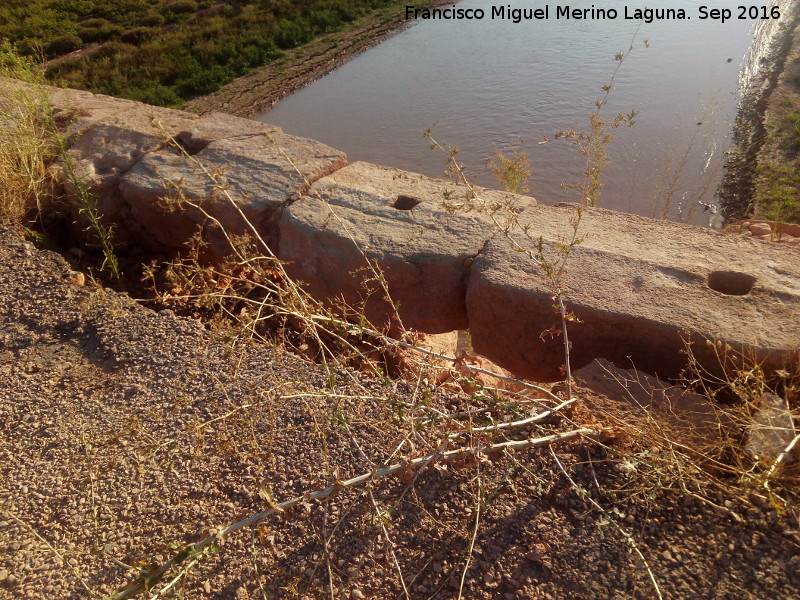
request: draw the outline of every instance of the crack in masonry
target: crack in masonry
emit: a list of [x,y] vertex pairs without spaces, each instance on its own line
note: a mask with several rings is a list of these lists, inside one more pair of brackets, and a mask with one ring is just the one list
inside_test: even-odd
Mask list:
[[213,144],[217,142],[232,140],[242,140],[260,137],[266,137],[280,131],[278,128],[276,131],[266,131],[255,133],[247,133],[227,135],[209,140],[206,139],[201,136],[195,137],[190,130],[185,129],[172,136],[174,140],[188,144],[194,142],[198,142],[204,146],[195,154],[201,152]]
[[[332,174],[348,165],[347,157],[341,150],[331,148],[341,156],[334,155],[329,157],[331,163],[316,172],[306,175],[300,174],[302,181],[281,200],[276,201],[275,218],[267,218],[265,222],[277,224],[284,209],[300,199],[314,183]],[[120,205],[131,211],[131,205],[123,196],[121,186],[124,177],[150,155],[162,151],[169,146],[169,142],[163,141],[142,152],[142,153],[123,168],[103,177],[114,181],[108,190],[120,199]],[[229,135],[210,140],[197,137],[202,147],[198,153],[215,143],[227,140],[245,140],[263,136],[268,139],[274,134],[287,135],[278,127],[265,122],[261,125],[266,129],[274,127],[275,131],[266,130],[261,132]],[[68,136],[66,150],[73,151],[75,147],[84,136],[104,126],[113,126],[112,122],[116,116],[105,116],[98,119],[93,119],[84,127]],[[175,111],[176,115],[193,116],[197,119],[190,125],[168,131],[164,126],[163,133],[181,145],[191,142],[193,137],[189,129],[208,119],[206,115],[198,115],[183,111]],[[159,130],[160,119],[153,113],[149,113],[149,117],[153,123],[154,130],[153,135]],[[62,106],[56,106],[60,112],[68,112],[69,108]],[[288,162],[294,167],[293,161],[284,155]],[[277,228],[275,228],[275,240],[279,239]],[[244,119],[257,123],[254,119]]]
[[[103,179],[111,179],[113,183],[109,186],[108,190],[118,198],[120,214],[127,213],[134,228],[136,233],[152,241],[152,236],[146,227],[132,218],[132,203],[126,199],[121,187],[125,176],[151,155],[169,148],[170,143],[165,136],[174,143],[179,144],[181,140],[179,136],[187,130],[185,128],[177,132],[168,130],[154,113],[148,113],[153,130],[152,132],[138,132],[145,136],[152,135],[155,140],[162,139],[143,152],[137,157],[131,157],[131,161],[125,166],[119,168],[108,175],[104,175]],[[112,116],[106,116],[93,121],[79,132],[65,138],[67,144],[65,148],[66,152],[74,151],[75,147],[84,136],[103,127],[116,127],[124,131],[124,129],[113,123],[116,117]],[[90,185],[90,190],[95,194],[94,189],[101,186]],[[246,136],[253,136],[265,134],[242,134]],[[76,159],[78,165],[86,159]],[[200,121],[202,117],[198,117],[196,122]],[[185,114],[191,117],[191,112]],[[175,111],[179,114],[183,111]]]
[[[344,161],[333,161],[328,165],[328,169],[321,169],[321,173],[317,176],[312,175],[308,177],[301,175],[303,182],[297,189],[288,193],[283,200],[279,202],[276,211],[282,215],[285,209],[300,201],[309,195],[308,193],[313,185],[319,182],[350,165],[346,157],[343,152],[334,148],[337,152],[342,152],[344,157]],[[322,201],[318,194],[314,197]],[[288,162],[292,163],[290,158]]]
[[480,255],[484,253],[489,243],[494,240],[497,234],[496,230],[489,238],[484,241],[482,245],[475,254],[465,259],[464,263],[465,269],[462,278],[463,293],[462,298],[466,321],[466,331],[470,331],[469,311],[467,308],[467,299],[474,262]]
[[480,249],[473,255],[469,256],[464,262],[465,270],[465,285],[468,280],[475,260],[483,253],[490,242],[493,241],[497,234],[495,231],[492,236],[485,240],[482,245]]
[[[280,236],[279,223],[284,209],[300,199],[313,184],[349,165],[345,154],[334,148],[335,152],[340,153],[341,157],[330,156],[330,163],[315,173],[305,175],[301,174],[302,181],[281,200],[277,201],[273,214],[262,220],[267,229],[264,233],[274,241],[276,255],[279,249]],[[118,198],[121,211],[131,213],[133,204],[123,195],[122,186],[125,176],[150,156],[168,149],[170,145],[170,141],[164,140],[154,144],[128,163],[111,174],[104,176],[114,181],[108,189]],[[262,137],[269,141],[271,135],[276,133],[285,135],[278,127],[277,131],[237,134],[218,138],[208,141],[198,137],[198,141],[204,146],[194,154],[198,154],[218,142],[229,140],[244,140]],[[154,122],[152,136],[157,139],[158,133],[162,133],[174,142],[182,146],[192,141],[188,128],[184,127],[177,131],[170,131],[165,128],[160,131],[156,115],[149,115]],[[81,130],[79,134],[72,136],[66,150],[73,151],[82,137],[103,127],[112,127],[114,117],[105,117],[96,120]],[[139,225],[139,233],[147,235],[147,229]],[[294,166],[292,160],[284,156],[288,162]],[[193,125],[202,120],[200,117]],[[77,162],[84,162],[81,158]],[[149,132],[143,132],[146,136]]]

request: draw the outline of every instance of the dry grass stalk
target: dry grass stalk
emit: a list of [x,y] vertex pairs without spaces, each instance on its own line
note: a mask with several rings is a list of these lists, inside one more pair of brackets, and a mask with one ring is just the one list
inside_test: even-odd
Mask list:
[[34,62],[15,56],[6,45],[0,43],[0,77],[19,79],[34,84],[30,87],[15,85],[11,80],[0,83],[0,177],[0,224],[21,223],[42,214],[54,195],[55,185],[49,169],[58,154],[51,131],[47,127],[47,97],[38,85],[41,81],[41,74]]
[[449,435],[448,439],[456,439],[464,435],[470,434],[487,433],[513,428],[517,428],[541,421],[557,414],[564,408],[577,401],[573,398],[560,404],[554,408],[546,409],[542,412],[521,420],[510,422],[505,422],[487,426],[479,427],[470,427],[466,430],[457,432]]
[[[713,368],[703,367],[695,357],[692,345],[687,343],[689,367],[685,376],[688,384],[696,388],[701,394],[710,399],[718,414],[722,439],[721,447],[703,448],[703,458],[712,461],[715,467],[734,477],[739,490],[728,488],[730,493],[741,493],[741,489],[754,488],[751,494],[758,496],[763,492],[767,497],[760,496],[760,501],[772,505],[779,511],[800,511],[800,497],[797,486],[797,477],[782,472],[795,453],[795,448],[799,442],[796,424],[800,419],[800,360],[797,356],[787,361],[784,368],[769,375],[751,353],[736,349],[719,341],[706,340],[706,350],[710,350],[716,363]],[[774,453],[774,459],[757,456],[748,447],[757,431],[764,429],[764,424],[759,422],[764,400],[770,396],[781,399],[784,424],[780,428],[768,427],[786,440]],[[728,402],[714,402],[715,398],[728,397]]]

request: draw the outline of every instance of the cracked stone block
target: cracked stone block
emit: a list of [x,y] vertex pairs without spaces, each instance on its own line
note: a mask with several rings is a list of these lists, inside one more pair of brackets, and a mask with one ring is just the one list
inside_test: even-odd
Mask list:
[[[146,229],[161,248],[180,248],[200,226],[214,258],[220,258],[230,253],[230,246],[220,225],[229,236],[252,233],[251,225],[271,248],[276,247],[278,210],[288,198],[300,193],[319,178],[343,167],[347,163],[345,154],[316,141],[284,134],[260,123],[248,133],[237,132],[235,136],[213,139],[217,134],[199,121],[189,132],[180,134],[191,142],[209,142],[190,157],[167,149],[148,154],[122,178],[120,189],[134,219]],[[180,195],[202,209],[169,201]]]
[[[14,88],[6,97],[18,102],[48,104],[53,110],[56,124],[67,138],[69,144],[83,131],[92,124],[98,121],[123,114],[131,110],[139,110],[142,104],[134,101],[78,90],[31,84],[18,80],[0,77],[0,86]],[[178,112],[171,109],[152,107],[154,111],[169,112]]]
[[[363,304],[368,318],[377,325],[390,322],[393,310],[377,280],[379,273],[384,279],[404,326],[429,333],[440,333],[468,327],[465,301],[466,281],[472,261],[494,233],[495,228],[489,216],[471,205],[468,189],[453,183],[395,169],[358,162],[320,180],[300,199],[285,209],[280,221],[280,258],[286,262],[289,275],[301,281],[314,298],[338,305],[340,299],[357,309]],[[535,203],[532,198],[485,190],[486,201],[521,205]]]
[[[230,251],[225,235],[208,223],[215,218],[234,235],[249,231],[238,210],[243,212],[269,243],[277,240],[277,207],[290,196],[302,192],[317,179],[346,165],[346,155],[319,142],[282,134],[281,129],[264,123],[217,113],[202,116],[79,91],[44,88],[57,112],[57,120],[68,137],[69,153],[77,177],[95,197],[98,211],[106,223],[114,226],[115,243],[121,246],[135,244],[156,251],[180,248],[199,227],[203,227],[213,255],[218,258]],[[178,210],[168,201],[178,194],[178,188],[191,201],[202,201],[212,219],[195,209]],[[75,205],[73,212],[76,233],[87,243],[92,243],[91,232],[85,217]],[[66,193],[73,201],[77,198],[76,190],[66,185]],[[175,140],[189,156],[170,143]]]
[[204,149],[212,142],[224,139],[237,138],[245,138],[253,136],[276,134],[283,133],[279,127],[252,120],[215,112],[205,115],[193,123],[187,129],[176,134],[176,137],[190,155],[194,155]]
[[[575,211],[569,208],[535,206],[526,210],[518,219],[528,227],[528,236],[516,235],[517,243],[536,247],[542,239],[543,257],[559,275],[567,309],[577,319],[568,323],[571,367],[576,370],[596,358],[607,358],[623,369],[632,367],[665,377],[675,376],[686,365],[686,340],[693,340],[692,352],[708,370],[718,366],[715,349],[704,340],[720,340],[776,369],[796,351],[800,337],[800,253],[796,248],[769,246],[753,239],[601,209],[587,209],[579,227],[581,243],[573,247],[562,265],[564,243],[568,246],[572,233],[570,221]],[[564,377],[565,353],[553,281],[538,263],[521,253],[504,236],[493,239],[474,263],[466,298],[473,349],[517,375],[541,381],[553,381]]]
[[[68,154],[74,166],[75,176],[96,199],[97,210],[105,222],[115,226],[115,240],[117,244],[128,244],[149,236],[133,218],[119,191],[119,184],[123,176],[148,154],[165,146],[170,135],[186,129],[200,117],[177,111],[171,111],[135,103],[129,109],[91,123],[72,139]],[[77,191],[67,184],[65,188],[69,198],[73,201],[73,218],[76,223],[76,234],[90,233],[88,222],[75,202],[78,198]],[[55,170],[64,169],[63,165],[55,165]],[[82,110],[79,100],[75,106]]]

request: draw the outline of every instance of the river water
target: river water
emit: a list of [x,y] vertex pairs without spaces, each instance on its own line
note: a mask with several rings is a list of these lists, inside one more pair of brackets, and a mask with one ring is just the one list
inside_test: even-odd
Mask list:
[[[616,66],[614,54],[634,46],[620,66],[602,115],[610,119],[620,111],[637,111],[635,126],[617,129],[608,150],[612,165],[606,168],[600,206],[711,226],[719,223],[715,194],[738,102],[739,78],[757,21],[735,19],[737,11],[731,2],[707,2],[708,8],[734,9],[730,21],[701,20],[696,0],[670,0],[668,7],[685,10],[690,19],[643,22],[624,18],[624,12],[647,6],[639,0],[573,1],[570,8],[617,8],[617,19],[555,19],[555,4],[550,4],[550,19],[515,22],[489,18],[490,2],[463,0],[458,8],[483,8],[488,14],[483,20],[423,20],[285,99],[259,119],[282,127],[288,133],[317,139],[346,152],[350,161],[363,160],[437,176],[446,172],[446,154],[432,151],[421,131],[432,127],[435,139],[459,148],[459,160],[479,184],[498,188],[487,160],[497,152],[508,152],[519,144],[531,162],[530,194],[546,204],[578,200],[578,191],[561,186],[581,181],[586,162],[576,146],[559,139],[540,144],[560,130],[589,131],[589,115]],[[518,0],[510,5],[515,8],[542,8],[542,1]]]

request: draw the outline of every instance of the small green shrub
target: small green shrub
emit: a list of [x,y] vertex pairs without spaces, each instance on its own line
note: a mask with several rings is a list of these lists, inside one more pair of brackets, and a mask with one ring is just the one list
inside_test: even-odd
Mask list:
[[289,21],[284,19],[277,24],[275,30],[275,42],[280,49],[290,49],[308,42],[312,37],[311,31],[294,21]]
[[115,57],[115,56],[127,54],[133,51],[135,47],[125,43],[116,41],[112,41],[105,44],[97,50],[96,57],[100,58]]
[[99,29],[104,28],[112,24],[106,19],[102,18],[93,18],[82,22],[81,24],[83,29]]
[[758,174],[761,185],[756,197],[756,215],[767,220],[796,223],[800,223],[800,174],[777,162],[768,162],[759,167]]
[[124,93],[125,97],[142,102],[153,105],[169,107],[179,107],[183,104],[183,100],[174,87],[165,86],[157,82],[151,81],[136,87],[127,88]]
[[125,29],[118,25],[109,24],[101,27],[95,27],[83,28],[78,31],[78,35],[84,43],[88,44],[101,42],[120,37],[124,33]]
[[139,19],[139,25],[143,27],[156,27],[164,24],[165,20],[164,16],[157,12],[149,12]]
[[83,47],[83,41],[80,37],[70,34],[61,36],[53,40],[47,47],[47,55],[51,57],[61,56],[79,49]]
[[122,34],[121,41],[132,45],[138,46],[147,41],[154,39],[160,33],[159,29],[151,27],[137,27]]
[[793,112],[783,117],[779,128],[780,130],[780,134],[784,139],[787,148],[794,152],[800,151],[800,112]]
[[185,14],[194,12],[200,9],[196,0],[176,0],[176,1],[166,5],[162,9],[162,13]]
[[6,41],[0,44],[0,75],[24,81],[29,86],[3,85],[0,89],[0,223],[14,223],[24,225],[45,220],[47,215],[63,212],[65,204],[56,196],[52,167],[57,161],[62,183],[74,192],[72,203],[88,224],[87,229],[96,240],[105,258],[102,269],[107,270],[118,283],[122,279],[113,242],[113,229],[102,222],[97,206],[97,198],[89,189],[77,171],[73,157],[67,151],[67,142],[56,123],[56,116],[50,104],[47,91],[42,87],[43,75],[41,67],[32,59],[19,56]]
[[498,152],[495,159],[490,159],[490,165],[496,179],[503,189],[512,193],[523,194],[529,192],[527,180],[532,175],[528,155],[517,148],[514,148],[510,157]]

